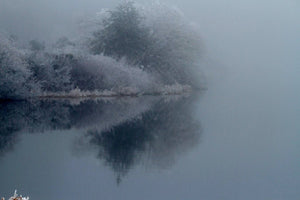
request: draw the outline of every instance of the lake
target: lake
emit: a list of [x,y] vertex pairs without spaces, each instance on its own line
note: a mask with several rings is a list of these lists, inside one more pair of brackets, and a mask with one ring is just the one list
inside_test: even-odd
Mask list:
[[300,198],[300,120],[299,94],[292,90],[285,90],[294,79],[283,79],[281,87],[273,88],[271,76],[269,76],[269,82],[265,79],[252,82],[248,80],[252,75],[258,76],[255,70],[242,73],[237,73],[211,84],[208,90],[194,94],[163,96],[147,96],[131,98],[77,99],[48,99],[13,102],[2,102],[0,106],[1,127],[0,148],[1,196],[10,197],[15,189],[31,199],[145,199],[204,199],[208,200],[221,199],[291,200]]
[[[274,1],[264,1],[252,0],[241,1],[205,0],[201,1],[189,0],[184,1],[164,0],[182,11],[193,25],[200,30],[203,43],[203,53],[199,55],[200,67],[206,78],[207,90],[183,95],[173,95],[88,99],[34,99],[27,101],[0,102],[0,197],[10,197],[16,188],[22,196],[29,196],[31,200],[75,199],[134,200],[300,200],[300,61],[299,57],[300,47],[300,5],[298,0]],[[96,1],[92,0],[72,2],[70,0],[46,1],[27,0],[22,2],[2,1],[0,8],[0,28],[25,40],[38,39],[49,41],[64,35],[73,37],[78,24],[85,15],[90,16],[106,7],[112,7],[117,1]]]

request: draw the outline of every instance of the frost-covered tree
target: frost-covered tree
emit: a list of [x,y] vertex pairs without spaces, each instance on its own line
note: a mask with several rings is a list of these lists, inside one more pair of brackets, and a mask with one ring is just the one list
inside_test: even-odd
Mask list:
[[24,98],[30,96],[34,94],[38,88],[34,87],[33,79],[30,79],[30,72],[28,68],[28,65],[26,61],[25,53],[16,47],[14,41],[0,34],[0,99],[13,99]]
[[145,26],[151,30],[151,42],[145,53],[142,61],[143,65],[148,66],[147,68],[159,75],[166,83],[172,83],[177,82],[183,84],[195,85],[197,81],[196,80],[200,76],[195,72],[199,71],[199,61],[201,54],[201,49],[202,47],[199,34],[195,27],[186,19],[180,11],[162,4],[155,4],[144,9],[145,21],[144,19]]
[[42,52],[35,54],[31,55],[29,61],[30,65],[30,69],[32,73],[33,78],[40,84],[42,91],[55,92],[66,91],[70,91],[73,87],[71,82],[71,78],[70,71],[71,71],[73,62],[75,62],[73,58],[74,58],[72,54],[51,54]]
[[131,64],[138,64],[149,43],[148,33],[149,34],[148,29],[144,26],[142,22],[143,18],[135,6],[133,2],[125,2],[120,5],[114,10],[109,11],[108,15],[103,18],[100,23],[100,28],[98,31],[94,32],[93,37],[90,42],[90,47],[93,53],[98,54],[103,54],[107,56],[111,56],[116,59],[119,59],[125,56]]
[[198,62],[201,52],[201,45],[198,33],[194,27],[190,24],[178,10],[169,7],[161,4],[155,4],[148,7],[140,7],[131,2],[126,2],[117,7],[117,9],[109,11],[100,22],[99,30],[95,32],[90,42],[90,47],[93,53],[98,54],[103,54],[118,59],[125,57],[130,64],[141,66],[147,71],[158,76],[162,83],[167,84],[172,84],[177,83],[195,85],[198,77],[194,73],[198,71]]

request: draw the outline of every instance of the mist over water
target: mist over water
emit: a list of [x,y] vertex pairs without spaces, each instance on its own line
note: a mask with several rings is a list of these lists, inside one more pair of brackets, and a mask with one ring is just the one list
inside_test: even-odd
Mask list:
[[[276,199],[296,200],[300,198],[300,143],[300,118],[300,67],[300,3],[295,0],[250,0],[243,1],[201,0],[164,0],[168,7],[177,10],[200,33],[202,48],[198,61],[201,78],[208,90],[198,98],[161,99],[156,97],[94,102],[95,101],[55,101],[9,102],[1,103],[0,110],[1,126],[0,133],[0,175],[5,174],[5,181],[0,184],[0,196],[9,196],[16,187],[22,194],[38,198],[47,194],[46,199],[64,198],[69,199],[101,197],[107,199],[231,199],[257,200]],[[68,0],[54,1],[22,0],[0,0],[0,29],[19,38],[20,43],[25,44],[34,39],[44,41],[46,45],[55,43],[61,36],[76,40],[87,32],[86,25],[94,22],[102,8],[114,9],[120,1],[96,1],[92,0],[72,2]],[[143,90],[153,90],[151,83],[159,76],[150,76],[139,68],[132,69],[126,60],[116,61],[108,57],[96,55],[83,59],[78,66],[88,64],[88,71],[99,67],[99,63],[109,63],[107,67],[99,68],[116,77],[122,77],[121,85],[136,85]],[[107,79],[95,80],[93,85],[113,84],[107,75]],[[159,93],[169,93],[170,87],[159,87]],[[125,67],[127,73],[113,74],[120,68]],[[147,1],[136,1],[140,5],[147,7]],[[136,73],[140,79],[132,79],[131,73]],[[46,182],[35,177],[48,178]],[[172,91],[178,92],[177,87],[171,87]],[[19,166],[20,161],[24,161],[23,167]],[[136,89],[128,92],[136,94]]]

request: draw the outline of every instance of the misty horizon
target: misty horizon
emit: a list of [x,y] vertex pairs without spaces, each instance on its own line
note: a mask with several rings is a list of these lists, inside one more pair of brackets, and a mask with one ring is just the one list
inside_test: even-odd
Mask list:
[[50,200],[55,199],[82,199],[167,200],[171,199],[206,200],[298,200],[300,196],[300,144],[300,89],[300,3],[296,0],[227,0],[162,0],[158,1],[136,0],[132,3],[121,0],[106,1],[102,0],[0,0],[0,172],[2,179],[0,186],[0,197],[10,197],[16,188],[19,193],[32,199]]

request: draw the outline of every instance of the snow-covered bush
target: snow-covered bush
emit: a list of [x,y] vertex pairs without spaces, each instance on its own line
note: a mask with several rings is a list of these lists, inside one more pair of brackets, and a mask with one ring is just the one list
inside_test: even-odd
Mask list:
[[28,65],[26,61],[25,52],[17,48],[13,40],[0,34],[0,99],[10,99],[23,98],[31,95],[36,92],[37,89],[34,84],[32,79],[30,79],[30,72],[28,68]]
[[88,56],[79,60],[78,60],[77,64],[73,66],[72,73],[72,82],[76,88],[77,87],[82,90],[118,90],[122,88],[131,88],[138,91],[145,91],[149,90],[155,80],[152,76],[141,69],[134,66],[129,65],[125,60],[120,60],[118,61],[110,57],[101,55],[96,55],[94,56]]
[[29,57],[28,61],[30,69],[32,73],[32,78],[36,80],[40,86],[43,91],[58,92],[63,91],[70,91],[73,87],[71,81],[70,70],[71,72],[72,65],[75,61],[73,59],[73,55],[69,54],[53,54],[42,52],[37,52],[39,53],[34,53]]

